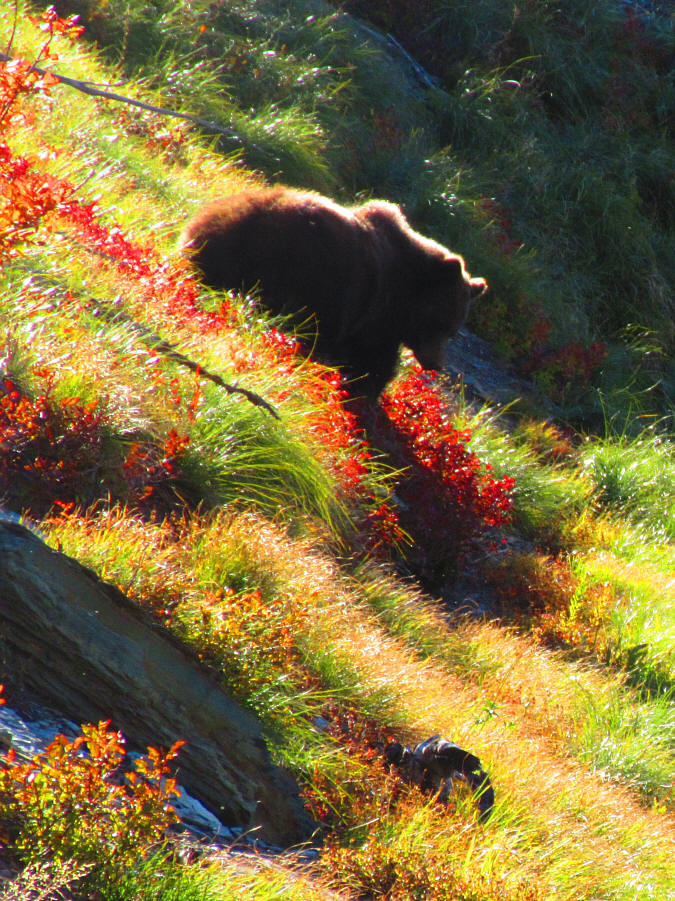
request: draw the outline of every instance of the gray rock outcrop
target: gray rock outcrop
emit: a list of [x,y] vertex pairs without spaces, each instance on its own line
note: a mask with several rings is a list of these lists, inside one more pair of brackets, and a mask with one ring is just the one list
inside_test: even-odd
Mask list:
[[19,523],[0,520],[0,681],[17,681],[38,700],[78,723],[111,719],[113,727],[124,732],[128,745],[144,751],[147,745],[170,747],[178,738],[187,740],[178,757],[178,780],[217,817],[228,825],[258,830],[256,834],[266,842],[285,847],[310,839],[315,825],[303,807],[294,779],[270,761],[258,720],[229,697],[196,658],[117,589],[100,581],[95,574],[70,558],[48,547],[39,537]]

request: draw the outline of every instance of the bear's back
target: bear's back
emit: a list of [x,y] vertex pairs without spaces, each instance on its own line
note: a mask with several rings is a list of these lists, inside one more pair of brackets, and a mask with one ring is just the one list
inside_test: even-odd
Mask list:
[[397,205],[375,200],[349,210],[316,193],[280,187],[256,188],[225,197],[206,206],[189,222],[182,236],[182,247],[190,256],[206,285],[245,293],[259,288],[263,304],[274,313],[289,314],[324,360],[341,365],[346,373],[359,379],[364,392],[377,395],[394,373],[401,343],[410,348],[425,369],[441,367],[444,343],[462,326],[472,299],[485,291],[483,279],[470,279],[462,258],[412,229]]
[[203,282],[210,287],[249,292],[259,288],[265,305],[275,313],[293,314],[314,313],[332,335],[342,334],[347,323],[359,317],[359,306],[367,303],[375,281],[374,266],[362,225],[349,211],[316,194],[289,189],[271,188],[241,192],[210,203],[197,213],[185,229],[181,242],[200,272]]

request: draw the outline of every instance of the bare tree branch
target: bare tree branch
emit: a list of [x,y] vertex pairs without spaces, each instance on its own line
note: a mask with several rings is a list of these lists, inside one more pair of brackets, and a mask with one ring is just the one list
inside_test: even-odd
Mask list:
[[[158,106],[96,87],[92,83],[74,79],[40,67],[32,65],[30,69],[42,77],[48,72],[61,83],[70,86],[83,93],[88,95],[131,105],[143,110],[163,115],[171,116],[195,123],[201,127],[223,135],[246,147],[244,139],[233,130],[197,116]],[[0,62],[10,62],[15,59],[6,53],[0,52]],[[269,152],[254,143],[248,144],[258,152],[270,156]]]
[[89,298],[87,302],[94,315],[101,315],[110,322],[122,322],[130,328],[149,348],[194,372],[199,376],[209,380],[223,389],[229,394],[239,394],[245,397],[251,404],[263,408],[275,418],[280,421],[280,417],[275,408],[261,396],[249,390],[225,381],[217,374],[212,372],[184,355],[173,345],[119,309],[107,309],[114,306],[112,302]]
[[[229,394],[239,394],[252,404],[265,410],[277,420],[281,422],[281,417],[273,405],[257,393],[225,381],[220,375],[212,372],[183,354],[173,345],[120,309],[114,301],[97,299],[90,296],[86,298],[77,298],[96,316],[100,316],[112,324],[123,323],[140,339],[147,348],[160,354],[224,389]],[[4,357],[0,355],[0,374],[14,350],[8,343],[5,348]],[[32,272],[47,284],[52,286],[56,283],[43,274]]]

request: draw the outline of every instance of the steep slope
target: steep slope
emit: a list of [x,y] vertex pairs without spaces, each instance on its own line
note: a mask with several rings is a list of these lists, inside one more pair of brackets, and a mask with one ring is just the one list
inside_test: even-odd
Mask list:
[[[364,896],[507,899],[664,898],[670,891],[673,827],[671,814],[672,655],[664,649],[672,622],[666,607],[673,561],[671,519],[655,516],[673,479],[667,438],[625,445],[644,454],[631,471],[631,502],[601,474],[598,447],[549,424],[472,412],[448,386],[418,373],[411,359],[368,420],[370,445],[343,400],[339,375],[299,356],[295,339],[275,329],[252,300],[200,291],[173,252],[173,240],[187,212],[208,197],[260,178],[236,160],[217,156],[181,123],[88,97],[18,66],[3,67],[0,230],[2,327],[6,333],[0,413],[3,499],[9,510],[26,513],[55,547],[90,567],[174,633],[261,722],[274,758],[290,767],[303,786],[309,811],[324,824],[325,846],[316,865],[341,890]],[[483,825],[467,792],[455,791],[447,807],[437,806],[382,768],[380,751],[391,736],[411,743],[440,731],[480,756],[496,787],[495,814]],[[84,80],[110,84],[117,77],[51,13],[32,23],[19,7],[11,54],[33,59]],[[446,588],[469,563],[502,603],[494,622],[454,615],[410,579]],[[154,333],[202,365],[270,401],[281,420],[158,353]],[[134,868],[117,879],[133,897],[156,897],[157,878]],[[30,862],[43,847],[22,843],[21,822],[10,821],[1,840]],[[207,888],[212,897],[228,897],[229,860]],[[662,452],[663,488],[656,501],[647,490]],[[21,688],[20,673],[2,670],[8,698]],[[601,562],[624,580],[622,589],[594,572]],[[157,102],[147,87],[128,82],[123,92]],[[116,895],[91,872],[88,890]],[[266,898],[259,880],[247,883],[248,898]],[[72,864],[90,863],[84,841]],[[2,22],[11,33],[15,16],[4,9]],[[638,607],[636,583],[647,586]],[[198,879],[188,866],[180,878]],[[0,793],[0,815],[10,802]]]
[[172,102],[230,129],[219,145],[273,178],[353,197],[358,194],[381,196],[404,203],[414,225],[463,254],[492,287],[491,301],[476,310],[470,326],[563,407],[565,416],[594,429],[615,415],[623,427],[625,408],[671,418],[673,399],[673,140],[673,28],[666,11],[648,12],[645,3],[582,0],[562,11],[550,4],[485,0],[470,4],[427,0],[412,7],[404,2],[348,2],[253,0],[239,4],[197,4],[178,16],[173,0],[162,0],[150,15],[142,3],[111,2],[104,6],[70,0],[58,8],[82,14],[92,37],[128,73],[164,82]]

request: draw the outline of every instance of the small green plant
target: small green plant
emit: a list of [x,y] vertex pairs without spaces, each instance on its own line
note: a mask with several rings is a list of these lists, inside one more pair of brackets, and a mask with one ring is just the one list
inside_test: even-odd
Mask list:
[[675,446],[672,440],[648,429],[636,438],[620,437],[589,441],[580,453],[580,462],[593,487],[598,506],[622,514],[637,524],[642,524],[658,537],[671,542],[675,540]]
[[70,861],[51,860],[26,865],[19,874],[0,889],[0,896],[7,901],[47,901],[47,899],[66,898],[66,892],[72,892],[89,872],[91,867],[78,865]]
[[298,653],[294,643],[297,632],[302,626],[307,613],[301,610],[292,611],[283,596],[267,600],[259,589],[235,593],[229,586],[213,592],[205,592],[200,606],[192,623],[184,623],[186,634],[199,649],[200,655],[217,666],[229,688],[245,698],[257,691],[263,691],[277,680],[288,679],[300,665]]
[[138,758],[128,771],[122,770],[126,753],[122,733],[111,730],[107,722],[82,726],[82,735],[71,741],[58,734],[44,751],[35,755],[26,763],[19,762],[12,749],[0,758],[0,820],[3,841],[25,864],[53,859],[70,860],[91,867],[98,875],[109,877],[123,871],[164,839],[168,827],[178,820],[170,801],[180,793],[171,774],[171,764],[183,742],[176,742],[167,752],[148,747],[147,756]]

